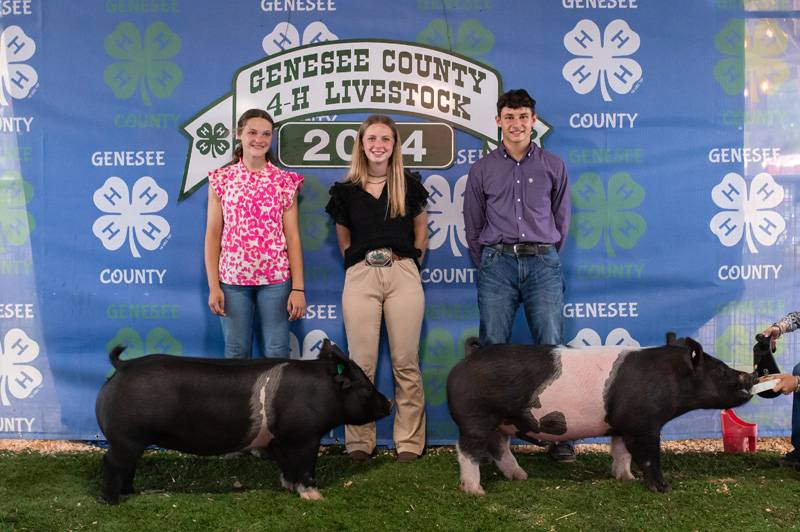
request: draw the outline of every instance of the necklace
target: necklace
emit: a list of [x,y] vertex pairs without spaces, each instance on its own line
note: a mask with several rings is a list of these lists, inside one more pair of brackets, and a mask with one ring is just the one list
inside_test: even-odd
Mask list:
[[[370,174],[366,174],[368,175],[367,183],[374,184],[380,184],[386,182],[387,178],[387,176],[386,175],[380,176],[375,176]],[[376,178],[375,180],[368,179],[371,178],[369,177]]]

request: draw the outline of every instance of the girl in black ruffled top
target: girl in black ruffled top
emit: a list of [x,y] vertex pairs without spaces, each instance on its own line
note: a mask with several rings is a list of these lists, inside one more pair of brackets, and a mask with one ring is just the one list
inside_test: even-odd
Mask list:
[[[385,115],[372,115],[362,123],[354,144],[350,170],[344,182],[334,184],[330,190],[331,197],[326,209],[335,222],[338,241],[344,260],[346,272],[342,301],[343,315],[350,356],[373,381],[378,357],[381,320],[385,321],[395,383],[395,400],[397,408],[394,424],[394,438],[399,462],[413,462],[424,450],[426,433],[423,389],[418,351],[424,307],[424,297],[419,272],[428,240],[426,205],[428,194],[419,179],[403,170],[400,139],[394,121]],[[346,426],[346,450],[354,460],[363,461],[369,458],[376,445],[375,423],[361,426]]]

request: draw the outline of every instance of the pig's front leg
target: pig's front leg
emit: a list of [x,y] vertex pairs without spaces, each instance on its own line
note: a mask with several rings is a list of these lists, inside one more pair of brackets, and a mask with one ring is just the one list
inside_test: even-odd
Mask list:
[[309,441],[291,442],[286,443],[273,440],[270,447],[271,455],[276,461],[281,472],[281,483],[283,487],[291,491],[295,491],[305,500],[320,500],[325,499],[317,488],[314,474],[319,446],[319,439]]
[[510,436],[501,433],[498,429],[490,443],[489,449],[491,456],[498,468],[508,480],[524,480],[528,478],[527,474],[519,465],[510,449]]
[[456,444],[457,457],[460,468],[460,489],[469,494],[482,496],[486,494],[480,484],[480,475],[479,460],[469,456],[462,451],[461,446],[461,442]]
[[618,436],[612,436],[611,441],[612,469],[612,473],[615,479],[620,480],[634,480],[635,478],[630,469],[631,461],[631,455],[626,447],[622,437]]
[[671,491],[670,485],[664,480],[660,463],[660,434],[657,430],[655,433],[632,436],[623,436],[624,443],[634,460],[641,470],[644,476],[644,481],[648,489],[654,492],[658,492],[665,493]]

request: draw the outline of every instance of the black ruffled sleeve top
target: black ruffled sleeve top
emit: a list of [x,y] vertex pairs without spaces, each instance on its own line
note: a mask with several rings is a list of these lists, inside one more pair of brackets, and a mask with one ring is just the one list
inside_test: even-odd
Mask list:
[[423,253],[414,247],[413,219],[424,210],[427,205],[428,193],[420,181],[419,174],[406,172],[406,215],[390,219],[387,212],[387,187],[384,186],[381,196],[377,199],[357,185],[338,182],[333,184],[329,192],[330,198],[325,210],[336,223],[348,228],[351,234],[351,246],[345,250],[345,269],[363,260],[368,251],[388,246],[398,256],[416,259]]

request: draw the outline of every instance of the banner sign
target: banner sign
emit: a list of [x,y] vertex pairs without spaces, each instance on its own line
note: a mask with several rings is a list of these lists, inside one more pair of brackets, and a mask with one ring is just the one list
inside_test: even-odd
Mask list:
[[[128,358],[159,352],[177,356],[222,357],[221,323],[208,309],[204,254],[208,172],[230,163],[236,145],[236,118],[253,106],[270,112],[278,126],[271,148],[280,165],[303,175],[299,213],[308,309],[304,318],[291,323],[291,357],[313,360],[325,338],[347,348],[340,301],[345,274],[333,224],[324,210],[331,185],[345,178],[358,126],[371,113],[387,113],[398,122],[405,165],[419,172],[428,193],[428,251],[420,272],[426,300],[420,347],[430,444],[452,444],[458,435],[447,409],[446,378],[463,354],[464,340],[478,333],[477,270],[469,257],[463,222],[463,196],[471,166],[502,141],[496,119],[498,97],[509,89],[525,88],[537,101],[532,141],[565,161],[573,206],[571,227],[560,255],[565,281],[564,342],[576,346],[661,345],[668,330],[697,339],[709,353],[742,370],[751,370],[754,335],[789,312],[800,310],[797,187],[800,164],[800,86],[793,75],[800,65],[797,0],[554,1],[436,0],[351,2],[284,0],[90,0],[79,3],[20,0],[0,4],[0,438],[103,439],[94,416],[94,397],[110,371],[108,349],[123,344]],[[790,430],[791,398],[756,399],[736,410],[739,417],[759,424],[760,435],[786,435]],[[697,410],[666,425],[665,438],[719,437],[719,412]],[[800,332],[781,337],[775,359],[786,373],[800,361]],[[388,344],[382,340],[375,383],[390,397],[394,390]],[[524,315],[517,313],[512,341],[530,342]],[[392,416],[378,423],[378,443],[391,446]],[[342,441],[341,427],[327,441]]]

